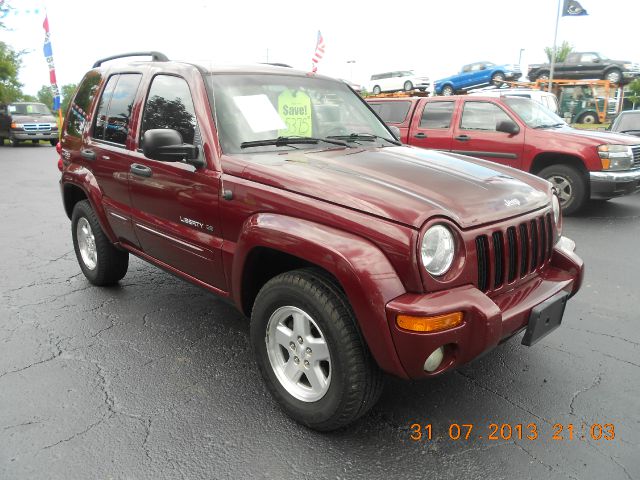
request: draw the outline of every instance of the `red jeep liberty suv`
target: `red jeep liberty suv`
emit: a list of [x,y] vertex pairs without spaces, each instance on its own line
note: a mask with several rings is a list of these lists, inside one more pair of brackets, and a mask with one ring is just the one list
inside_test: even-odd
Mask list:
[[347,425],[368,411],[380,396],[383,372],[407,379],[429,378],[465,364],[515,334],[525,331],[522,343],[531,345],[560,325],[567,299],[579,290],[584,268],[572,241],[561,235],[562,219],[558,200],[549,182],[520,171],[486,161],[401,145],[365,102],[342,81],[270,65],[206,68],[188,63],[172,62],[158,52],[146,52],[153,59],[104,67],[105,61],[145,52],[102,59],[84,77],[67,112],[60,146],[61,190],[79,266],[93,285],[115,284],[126,274],[130,253],[232,301],[251,321],[251,341],[257,363],[269,390],[287,413],[310,428],[327,431]]

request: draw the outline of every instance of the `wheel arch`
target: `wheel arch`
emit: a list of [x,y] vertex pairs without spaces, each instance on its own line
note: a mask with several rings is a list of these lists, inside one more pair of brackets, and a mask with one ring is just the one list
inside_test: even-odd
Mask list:
[[249,317],[257,293],[268,280],[281,273],[298,268],[313,267],[331,279],[345,293],[358,321],[358,326],[377,364],[385,371],[407,379],[406,373],[400,363],[390,333],[385,307],[388,302],[406,291],[387,257],[373,244],[367,240],[348,233],[309,221],[276,214],[263,213],[252,216],[245,222],[233,257],[231,281],[232,296],[237,306]]
[[563,164],[576,168],[588,178],[588,170],[580,157],[569,154],[557,152],[544,152],[538,154],[533,160],[530,170],[530,173],[537,175],[542,169],[555,164]]

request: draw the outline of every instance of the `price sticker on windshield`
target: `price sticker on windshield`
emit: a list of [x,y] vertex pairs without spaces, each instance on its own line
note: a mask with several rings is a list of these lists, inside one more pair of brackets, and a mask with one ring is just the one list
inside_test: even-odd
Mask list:
[[287,127],[278,131],[279,136],[312,136],[312,129],[311,101],[308,95],[302,92],[293,92],[289,88],[280,94],[278,98],[278,112]]

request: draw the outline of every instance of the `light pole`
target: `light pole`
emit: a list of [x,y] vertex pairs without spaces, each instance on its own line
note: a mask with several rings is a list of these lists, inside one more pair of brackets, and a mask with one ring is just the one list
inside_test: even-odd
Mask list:
[[356,62],[355,60],[349,60],[345,63],[350,64],[350,81],[353,81],[353,64],[357,63]]

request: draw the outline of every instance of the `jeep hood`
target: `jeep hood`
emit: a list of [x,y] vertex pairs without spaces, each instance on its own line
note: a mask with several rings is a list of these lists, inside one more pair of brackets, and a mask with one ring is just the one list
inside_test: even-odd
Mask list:
[[449,217],[463,229],[519,215],[549,205],[551,185],[546,181],[520,171],[475,158],[404,146],[383,148],[333,149],[324,150],[276,152],[235,155],[245,167],[238,174],[244,178],[336,204],[417,228],[432,216]]

